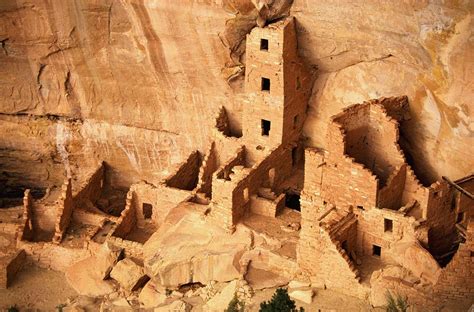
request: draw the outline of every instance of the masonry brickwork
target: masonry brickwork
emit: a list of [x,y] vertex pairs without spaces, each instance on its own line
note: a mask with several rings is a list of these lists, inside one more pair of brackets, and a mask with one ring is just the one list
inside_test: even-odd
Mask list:
[[[471,198],[444,180],[426,186],[419,182],[399,143],[401,123],[409,118],[409,104],[406,96],[376,99],[350,106],[331,118],[328,128],[326,149],[305,146],[305,139],[302,132],[313,81],[309,68],[298,54],[296,21],[292,16],[251,30],[246,39],[245,93],[240,96],[242,111],[242,130],[231,123],[226,106],[216,111],[215,126],[211,131],[210,146],[205,152],[194,151],[165,178],[153,184],[143,181],[134,181],[125,196],[123,209],[113,215],[96,207],[110,189],[106,163],[100,163],[87,172],[70,172],[62,186],[51,188],[42,199],[33,199],[30,190],[25,190],[22,207],[15,207],[1,215],[0,232],[12,238],[13,244],[8,245],[9,257],[0,259],[0,287],[6,287],[24,262],[34,262],[42,267],[63,271],[76,262],[97,252],[104,243],[123,248],[126,256],[143,263],[147,242],[163,225],[168,226],[176,215],[184,214],[190,206],[201,214],[202,220],[219,226],[232,233],[238,224],[254,220],[276,221],[287,205],[287,196],[299,196],[301,228],[295,224],[291,255],[287,257],[259,246],[247,251],[240,261],[243,268],[258,260],[265,263],[267,269],[280,272],[285,278],[304,277],[317,285],[376,302],[381,288],[408,297],[410,302],[434,309],[449,300],[468,300],[474,296],[474,206]],[[455,181],[456,186],[474,194],[474,175]]]
[[[256,28],[247,36],[245,88],[247,96],[243,103],[242,136],[238,141],[241,145],[236,157],[229,158],[214,174],[212,182],[212,190],[211,217],[224,223],[226,228],[231,229],[247,214],[254,213],[275,217],[284,205],[284,197],[282,185],[295,171],[300,158],[301,133],[306,114],[307,101],[310,94],[311,75],[297,53],[295,22],[293,18],[288,18],[264,28]],[[222,109],[218,116],[216,124],[221,134],[231,133],[225,128],[229,126]]]
[[[472,201],[468,204],[459,198],[454,188],[444,181],[437,182],[428,187],[422,186],[407,163],[398,142],[399,120],[405,116],[404,112],[397,113],[396,109],[406,109],[406,97],[374,100],[346,108],[343,112],[333,117],[328,129],[328,150],[307,149],[305,160],[305,183],[301,198],[302,226],[298,249],[298,261],[301,267],[316,280],[320,280],[328,287],[361,297],[370,295],[370,273],[391,265],[402,267],[419,279],[429,283],[430,287],[441,295],[435,299],[419,295],[421,290],[407,291],[402,282],[392,283],[388,289],[406,294],[415,302],[421,298],[427,299],[423,303],[434,305],[436,300],[443,298],[460,298],[467,299],[473,294],[470,287],[474,282],[467,272],[466,280],[458,272],[466,272],[471,265],[467,256],[472,237],[466,234],[465,243],[459,244],[460,235],[456,221],[470,225],[473,221],[466,221],[463,213],[461,220],[456,220],[459,211],[472,210]],[[458,273],[458,280],[450,275]],[[336,278],[333,271],[341,272]],[[447,268],[441,266],[449,261]],[[448,258],[454,254],[450,263]]]

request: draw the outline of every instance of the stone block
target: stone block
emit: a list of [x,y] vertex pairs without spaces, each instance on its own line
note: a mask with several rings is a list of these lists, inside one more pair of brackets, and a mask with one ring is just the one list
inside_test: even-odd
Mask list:
[[144,268],[136,264],[135,262],[128,258],[125,258],[117,263],[110,273],[110,277],[114,279],[125,289],[131,291],[137,290],[145,284],[148,279],[145,273]]

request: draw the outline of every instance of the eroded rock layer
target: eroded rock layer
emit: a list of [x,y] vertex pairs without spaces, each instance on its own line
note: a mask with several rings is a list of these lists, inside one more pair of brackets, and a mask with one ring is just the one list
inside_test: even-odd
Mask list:
[[[245,35],[258,23],[271,21],[290,13],[296,17],[300,54],[320,70],[315,82],[305,132],[311,146],[326,147],[325,134],[328,120],[345,106],[381,96],[408,94],[412,118],[402,124],[401,144],[409,155],[419,176],[426,185],[443,175],[459,178],[474,165],[473,155],[472,87],[472,4],[468,1],[449,1],[442,3],[423,1],[387,2],[382,5],[376,1],[339,1],[328,3],[304,0],[286,1],[259,1],[241,0],[211,1],[175,0],[143,1],[114,0],[79,2],[52,1],[48,2],[7,0],[0,3],[0,113],[15,116],[10,122],[29,125],[30,121],[18,116],[22,114],[37,116],[61,116],[46,122],[33,122],[37,131],[27,134],[31,138],[47,133],[57,142],[62,140],[57,128],[69,129],[69,124],[63,125],[62,118],[73,118],[82,124],[71,136],[82,145],[84,136],[107,146],[98,158],[120,159],[117,163],[125,170],[139,175],[142,166],[150,162],[156,175],[182,160],[194,149],[205,150],[209,143],[209,133],[215,112],[222,106],[228,107],[230,122],[235,129],[241,129],[242,93],[242,75],[245,65]],[[2,146],[2,158],[13,150],[47,151],[12,139],[9,146]],[[4,136],[9,125],[1,120],[0,131]],[[66,150],[77,150],[78,146],[69,146]]]

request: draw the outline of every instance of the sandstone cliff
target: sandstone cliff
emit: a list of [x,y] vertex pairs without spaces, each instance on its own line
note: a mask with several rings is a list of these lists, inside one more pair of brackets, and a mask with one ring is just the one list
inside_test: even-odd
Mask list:
[[3,175],[10,178],[25,175],[40,174],[46,179],[57,174],[57,166],[65,168],[73,162],[82,164],[90,160],[103,159],[111,166],[119,184],[127,185],[140,179],[158,181],[194,149],[205,150],[215,114],[221,106],[226,106],[233,128],[240,128],[242,83],[241,74],[245,67],[245,35],[253,27],[291,13],[296,17],[300,54],[318,70],[305,128],[309,146],[324,146],[328,118],[348,105],[377,97],[408,94],[412,117],[402,125],[401,144],[413,159],[417,173],[426,184],[443,174],[454,179],[466,175],[474,166],[473,76],[474,72],[473,7],[472,1],[388,1],[244,0],[108,0],[70,1],[2,0],[0,4],[0,157]]

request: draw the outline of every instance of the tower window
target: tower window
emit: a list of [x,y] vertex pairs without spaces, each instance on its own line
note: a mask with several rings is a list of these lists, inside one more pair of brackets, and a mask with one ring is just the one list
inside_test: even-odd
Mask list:
[[285,200],[285,205],[286,207],[297,211],[301,211],[300,196],[301,195],[296,194],[286,193]]
[[389,219],[385,219],[384,217],[384,232],[392,232],[393,228],[393,221]]
[[263,39],[263,37],[260,41],[260,50],[264,51],[268,51],[268,49],[269,43],[267,39]]
[[261,85],[261,90],[264,91],[270,91],[270,79],[263,77],[262,76]]
[[267,120],[262,119],[261,122],[262,136],[269,136],[269,134],[271,126],[271,122]]
[[292,150],[292,166],[295,167],[296,167],[296,166],[298,162],[298,152],[297,147],[294,147]]
[[152,216],[152,212],[153,208],[151,204],[147,203],[143,203],[143,207],[142,205],[143,211],[143,215],[145,219],[150,219]]
[[373,247],[372,250],[372,255],[379,257],[381,256],[381,247],[376,245],[371,246]]
[[298,125],[299,121],[299,115],[295,115],[293,119],[293,129],[296,129]]

